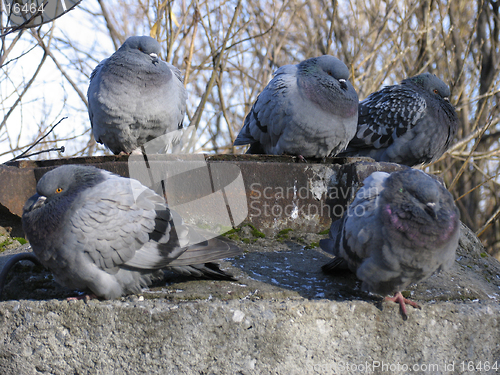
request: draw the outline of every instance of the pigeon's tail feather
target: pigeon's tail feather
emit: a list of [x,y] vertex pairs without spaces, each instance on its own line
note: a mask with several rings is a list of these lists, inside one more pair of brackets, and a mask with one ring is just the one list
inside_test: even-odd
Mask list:
[[338,271],[342,271],[347,270],[349,269],[348,264],[346,260],[340,257],[335,257],[332,261],[322,266],[322,271],[325,273],[334,273]]
[[217,237],[189,246],[186,251],[173,261],[169,263],[169,267],[183,266],[187,266],[195,264],[201,264],[211,262],[217,260],[236,256],[242,254],[243,251],[231,241],[221,237]]
[[149,286],[153,283],[164,278],[164,275],[163,270],[156,270],[153,272],[147,272],[141,273],[139,279],[139,283],[141,288],[145,288]]
[[242,129],[242,130],[238,135],[233,144],[235,146],[243,146],[249,144],[250,144],[255,141],[248,132],[245,131],[245,129]]
[[221,270],[217,264],[212,261],[236,256],[242,254],[243,251],[231,241],[221,237],[206,240],[194,245],[189,246],[185,252],[169,264],[168,268],[177,273],[190,276],[199,277],[203,277],[220,280],[229,280],[233,281],[237,280],[232,275]]
[[21,261],[25,260],[29,260],[37,265],[41,265],[43,266],[39,260],[33,252],[23,252],[25,253],[20,253],[13,256],[6,262],[0,273],[0,301],[2,295],[3,289],[9,272],[15,264]]
[[246,153],[247,154],[265,154],[267,153],[264,149],[263,145],[259,142],[255,142],[253,143],[252,143]]
[[171,270],[182,275],[188,276],[192,276],[202,278],[206,278],[220,280],[237,281],[231,274],[221,270],[218,264],[210,262],[207,263],[191,265],[170,267],[168,268]]
[[332,253],[335,243],[335,241],[330,238],[326,238],[328,239],[323,239],[319,241],[320,248],[324,251],[330,253]]
[[342,234],[346,219],[346,216],[345,216],[337,220],[332,223],[329,233],[329,238],[324,239],[320,240],[319,244],[322,250],[331,254],[337,256],[339,251],[340,246],[339,244],[341,240]]

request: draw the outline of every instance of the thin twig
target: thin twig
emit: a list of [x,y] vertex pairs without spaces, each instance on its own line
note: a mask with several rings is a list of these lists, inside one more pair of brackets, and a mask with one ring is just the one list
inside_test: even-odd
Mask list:
[[2,53],[0,56],[0,65],[4,66],[3,65],[3,63],[9,54],[14,48],[16,44],[21,38],[21,37],[24,33],[24,30],[21,30],[15,37],[12,41],[7,49],[5,49],[5,38],[0,38],[2,41]]
[[457,202],[469,194],[473,191],[482,186],[488,182],[492,180],[500,175],[500,173],[497,173],[496,175],[488,177],[487,179],[480,184],[471,189],[454,200],[454,202]]
[[486,222],[476,233],[476,236],[479,237],[487,230],[500,215],[500,206],[495,212]]
[[190,74],[191,66],[194,50],[194,44],[196,37],[197,32],[198,24],[200,17],[199,9],[197,4],[195,4],[194,7],[193,31],[193,33],[192,38],[190,44],[189,51],[186,63],[186,67],[184,81],[184,86],[185,88],[187,84],[189,79]]
[[53,148],[47,150],[43,150],[29,154],[21,156],[16,157],[8,161],[8,162],[6,163],[15,161],[21,158],[26,158],[38,155],[44,153],[52,152],[53,151],[57,151],[63,153],[64,153],[66,147],[62,146],[61,147]]
[[61,73],[63,75],[73,88],[85,105],[88,107],[88,103],[86,95],[83,94],[76,83],[74,82],[64,69],[59,62],[52,53],[49,47],[45,44],[43,40],[37,33],[32,31],[32,34],[37,41],[40,46],[42,47],[45,52],[52,60]]
[[18,105],[22,100],[22,99],[35,80],[42,68],[46,59],[47,55],[45,52],[40,62],[37,67],[36,71],[28,82],[24,87],[22,92],[21,92],[16,100],[10,108],[0,124],[0,129],[2,129],[5,125],[8,119]]
[[230,38],[232,29],[233,29],[242,6],[242,2],[243,1],[239,0],[232,18],[231,22],[224,39],[219,49],[220,51],[216,57],[213,66],[213,70],[209,82],[207,83],[205,91],[198,107],[193,117],[192,123],[197,130],[201,119],[201,115],[204,109],[207,99],[211,92],[215,82],[216,75],[218,71],[222,57],[224,53],[225,47],[227,43]]
[[500,116],[499,116],[487,123],[482,127],[477,129],[473,132],[464,138],[454,144],[449,148],[447,152],[450,153],[467,144],[472,140],[482,134],[492,125],[494,125],[500,121]]
[[2,68],[6,66],[12,62],[17,60],[26,55],[38,46],[35,44],[28,50],[24,52],[20,55],[16,57],[11,59],[5,63],[1,65],[0,64],[0,68]]
[[124,41],[121,36],[117,31],[112,22],[111,17],[106,7],[104,2],[102,0],[98,0],[98,2],[101,8],[102,14],[105,20],[107,28],[108,28],[110,36],[116,51],[119,47],[121,43],[122,44]]
[[450,185],[448,190],[450,190],[451,191],[463,173],[469,161],[472,156],[472,154],[478,146],[481,140],[481,138],[484,133],[489,127],[491,125],[492,121],[490,120],[482,129],[479,133],[475,143],[474,144],[470,152],[470,153],[455,176],[451,184]]
[[[63,117],[54,125],[51,128],[47,133],[35,142],[22,153],[19,155],[8,161],[7,162],[15,161],[16,160],[25,157],[27,157],[26,154],[37,145],[51,133],[57,125],[58,126],[63,120],[67,119],[67,117]],[[51,151],[56,149],[51,149],[53,150],[47,150],[32,154],[27,156],[32,156],[38,154],[42,152],[46,152]],[[64,146],[61,151],[62,152],[64,152]]]

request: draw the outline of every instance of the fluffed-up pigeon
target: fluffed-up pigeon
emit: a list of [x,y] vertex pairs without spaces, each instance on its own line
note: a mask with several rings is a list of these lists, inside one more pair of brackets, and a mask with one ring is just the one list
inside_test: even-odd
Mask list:
[[333,271],[336,267],[351,269],[362,282],[362,289],[382,296],[395,293],[394,298],[385,298],[400,303],[403,318],[407,319],[405,302],[418,308],[417,304],[404,298],[401,293],[410,284],[422,281],[436,272],[450,268],[454,261],[459,238],[459,213],[452,196],[436,178],[414,169],[408,169],[391,173],[375,172],[364,180],[364,185],[357,193],[355,198],[343,216],[332,223],[328,239],[320,240],[321,249],[334,255],[334,260],[322,267],[325,272]]
[[[142,145],[167,133],[176,131],[182,128],[186,107],[186,100],[187,96],[181,73],[177,68],[170,64],[161,60],[158,56],[161,50],[160,44],[154,39],[148,36],[134,36],[128,38],[120,48],[112,55],[99,63],[92,73],[88,90],[88,110],[94,136],[97,142],[102,143],[115,154],[123,152],[129,154]],[[157,150],[161,152],[166,150]]]
[[163,198],[136,180],[125,178],[97,168],[88,166],[64,165],[46,173],[37,184],[37,193],[26,201],[22,218],[23,228],[36,256],[43,265],[49,269],[60,284],[73,289],[89,290],[99,297],[114,299],[123,295],[140,293],[141,288],[150,285],[152,277],[163,269],[170,269],[181,274],[220,279],[232,279],[231,275],[221,270],[213,261],[241,254],[241,250],[230,241],[222,238],[212,238],[207,240],[199,230],[184,224],[179,216],[168,208]]
[[412,166],[431,162],[440,158],[449,147],[455,135],[458,125],[458,118],[454,108],[449,102],[450,90],[446,84],[434,75],[429,73],[425,73],[404,80],[398,85],[388,86],[370,95],[364,100],[359,103],[358,125],[356,134],[347,147],[339,156],[366,156],[371,157],[377,161],[392,162]]
[[282,154],[321,158],[335,155],[345,148],[356,132],[358,100],[357,93],[349,80],[349,70],[345,64],[333,56],[326,55],[306,60],[296,65],[284,65],[275,72],[274,77],[260,94],[245,119],[244,125],[234,142],[236,146],[250,144],[247,154]]

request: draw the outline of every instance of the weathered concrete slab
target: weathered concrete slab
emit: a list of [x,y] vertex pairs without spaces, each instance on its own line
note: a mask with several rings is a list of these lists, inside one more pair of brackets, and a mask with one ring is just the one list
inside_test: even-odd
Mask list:
[[437,303],[413,314],[411,323],[400,321],[389,315],[381,315],[378,309],[366,302],[334,302],[326,300],[307,301],[289,299],[280,301],[233,300],[229,301],[201,301],[185,303],[146,301],[125,303],[111,302],[69,302],[53,301],[34,303],[14,301],[3,304],[0,319],[0,333],[5,337],[0,359],[4,374],[150,374],[325,374],[402,374],[406,373],[433,374],[496,373],[492,370],[480,372],[463,370],[471,363],[474,369],[477,364],[498,365],[500,334],[498,319],[500,307],[493,303]]

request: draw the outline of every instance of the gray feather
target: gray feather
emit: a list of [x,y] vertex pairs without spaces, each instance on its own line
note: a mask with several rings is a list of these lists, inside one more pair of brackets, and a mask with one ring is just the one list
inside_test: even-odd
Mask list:
[[[35,254],[42,264],[51,270],[59,283],[71,288],[84,290],[89,289],[96,295],[109,299],[132,293],[138,293],[142,287],[149,285],[152,277],[164,268],[195,267],[198,271],[190,273],[196,276],[204,275],[209,277],[215,273],[212,261],[241,254],[241,250],[229,240],[214,238],[207,240],[204,233],[183,224],[181,220],[173,220],[175,213],[169,209],[162,198],[136,180],[124,178],[94,167],[67,165],[55,169],[45,174],[37,184],[37,193],[26,202],[23,215],[23,227]],[[219,270],[216,278],[232,279],[231,275]]]
[[251,145],[248,153],[255,153],[300,155],[306,157],[323,157],[336,154],[345,148],[355,133],[357,118],[358,97],[349,80],[349,71],[345,64],[334,57],[326,55],[320,57],[308,59],[297,65],[286,65],[276,71],[274,77],[260,94],[246,118],[244,125],[233,145]]
[[91,75],[88,91],[88,110],[94,136],[97,141],[104,144],[115,154],[122,152],[129,153],[146,143],[165,134],[182,128],[186,107],[186,91],[183,85],[181,72],[177,68],[157,58],[162,48],[156,40],[147,36],[135,36],[127,39],[123,45],[110,57],[102,61],[94,70]]

